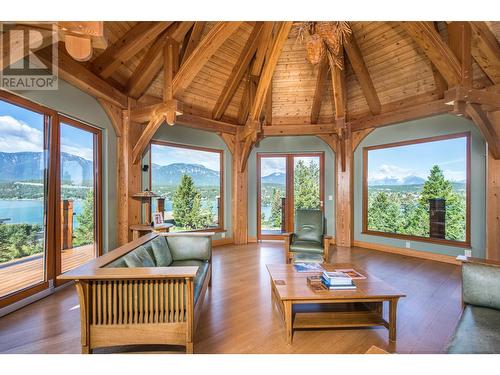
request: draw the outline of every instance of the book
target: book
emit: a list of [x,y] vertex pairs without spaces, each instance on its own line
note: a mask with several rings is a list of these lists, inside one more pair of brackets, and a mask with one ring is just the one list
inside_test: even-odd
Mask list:
[[331,290],[354,290],[356,289],[356,285],[352,284],[354,285],[337,286],[332,286],[328,287],[324,286],[328,289]]
[[323,271],[323,269],[319,263],[295,263],[294,266],[297,272],[314,272]]
[[352,279],[366,279],[366,276],[363,275],[357,271],[351,268],[349,269],[335,269],[336,272],[341,272],[345,274]]
[[348,276],[345,274],[341,272],[325,272],[327,271],[323,272],[322,276],[326,283],[330,285],[348,285],[352,284],[352,279]]
[[351,279],[350,279],[347,281],[343,281],[339,282],[333,281],[333,282],[321,276],[322,282],[325,286],[330,287],[347,287],[355,285]]

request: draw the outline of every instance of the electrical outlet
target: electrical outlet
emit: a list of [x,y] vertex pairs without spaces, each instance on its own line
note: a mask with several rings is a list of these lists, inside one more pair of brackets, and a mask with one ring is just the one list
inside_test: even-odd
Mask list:
[[464,252],[466,257],[472,257],[472,253],[471,250],[465,250]]
[[331,201],[333,200],[333,196],[332,195],[328,195],[328,200]]
[[409,241],[405,241],[405,246],[406,248],[410,248],[411,246],[411,242]]
[[226,235],[223,231],[221,234],[221,238],[225,238],[226,236]]

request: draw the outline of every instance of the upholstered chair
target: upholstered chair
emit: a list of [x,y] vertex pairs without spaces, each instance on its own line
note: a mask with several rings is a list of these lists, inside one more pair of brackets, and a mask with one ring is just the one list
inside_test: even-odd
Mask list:
[[297,254],[307,254],[313,257],[318,255],[322,256],[323,260],[327,262],[329,258],[329,247],[332,237],[324,234],[325,230],[325,222],[323,212],[319,210],[296,210],[295,217],[295,228],[294,233],[284,233],[286,260],[289,264]]

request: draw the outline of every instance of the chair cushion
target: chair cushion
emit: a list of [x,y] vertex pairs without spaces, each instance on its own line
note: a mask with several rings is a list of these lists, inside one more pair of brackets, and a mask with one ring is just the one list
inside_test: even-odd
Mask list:
[[105,267],[110,268],[126,268],[128,267],[123,257],[121,257],[106,265]]
[[164,236],[159,235],[159,236],[155,238],[151,241],[151,245],[154,258],[156,266],[161,267],[166,267],[172,264],[173,259],[169,248],[166,240]]
[[309,241],[322,242],[324,232],[323,223],[323,215],[322,211],[318,210],[297,210],[295,218],[295,229],[294,236],[296,240],[301,241]]
[[473,263],[469,263],[465,262],[462,267],[463,298],[464,302],[473,305],[493,308],[500,310],[500,267],[496,266]]
[[500,353],[500,311],[495,309],[470,305],[466,305],[463,313],[455,332],[454,336],[448,346],[447,352],[455,354],[485,354]]
[[170,266],[172,267],[193,266],[197,266],[199,267],[194,279],[194,301],[196,305],[196,303],[200,294],[203,283],[207,275],[208,268],[209,264],[207,261],[193,260],[181,260],[179,261],[173,261]]
[[323,244],[319,242],[311,241],[306,241],[294,240],[290,245],[290,251],[293,252],[312,253],[323,254],[324,250]]
[[132,268],[137,267],[154,267],[155,265],[154,261],[150,254],[144,246],[140,246],[123,257],[123,259],[128,267]]

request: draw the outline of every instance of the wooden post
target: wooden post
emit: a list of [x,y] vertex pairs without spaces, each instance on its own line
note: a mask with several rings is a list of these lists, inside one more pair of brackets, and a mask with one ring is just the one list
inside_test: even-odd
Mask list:
[[[486,245],[487,249],[486,254],[487,259],[500,260],[500,159],[495,160],[490,150],[488,153],[487,166],[487,200],[486,204],[487,214],[487,241]],[[500,129],[500,111],[491,112],[489,117],[493,126],[494,126],[499,133]]]
[[240,165],[243,152],[243,146],[242,142],[235,141],[235,151],[233,154],[232,162],[233,184],[233,240],[235,244],[244,244],[248,243],[248,168],[246,165],[243,171],[240,171]]
[[117,139],[118,169],[117,177],[118,211],[118,245],[123,245],[129,241],[129,190],[128,186],[129,172],[129,166],[131,150],[130,141],[130,123],[129,110],[124,110],[122,113],[122,135]]
[[[142,190],[141,185],[141,163],[134,163],[133,160],[133,152],[132,154],[133,147],[139,139],[145,126],[129,121],[129,125],[128,134],[129,134],[128,151],[127,155],[123,155],[124,158],[127,157],[128,177],[127,185],[128,191],[128,226],[142,223],[142,218],[141,201],[131,197],[136,193]],[[127,242],[131,240],[131,231],[128,230]]]
[[352,134],[349,129],[344,129],[338,140],[339,144],[337,148],[338,152],[336,156],[336,229],[335,237],[338,246],[351,246],[353,238],[353,161]]
[[62,250],[69,249],[73,248],[73,200],[63,200],[61,203],[61,242]]

